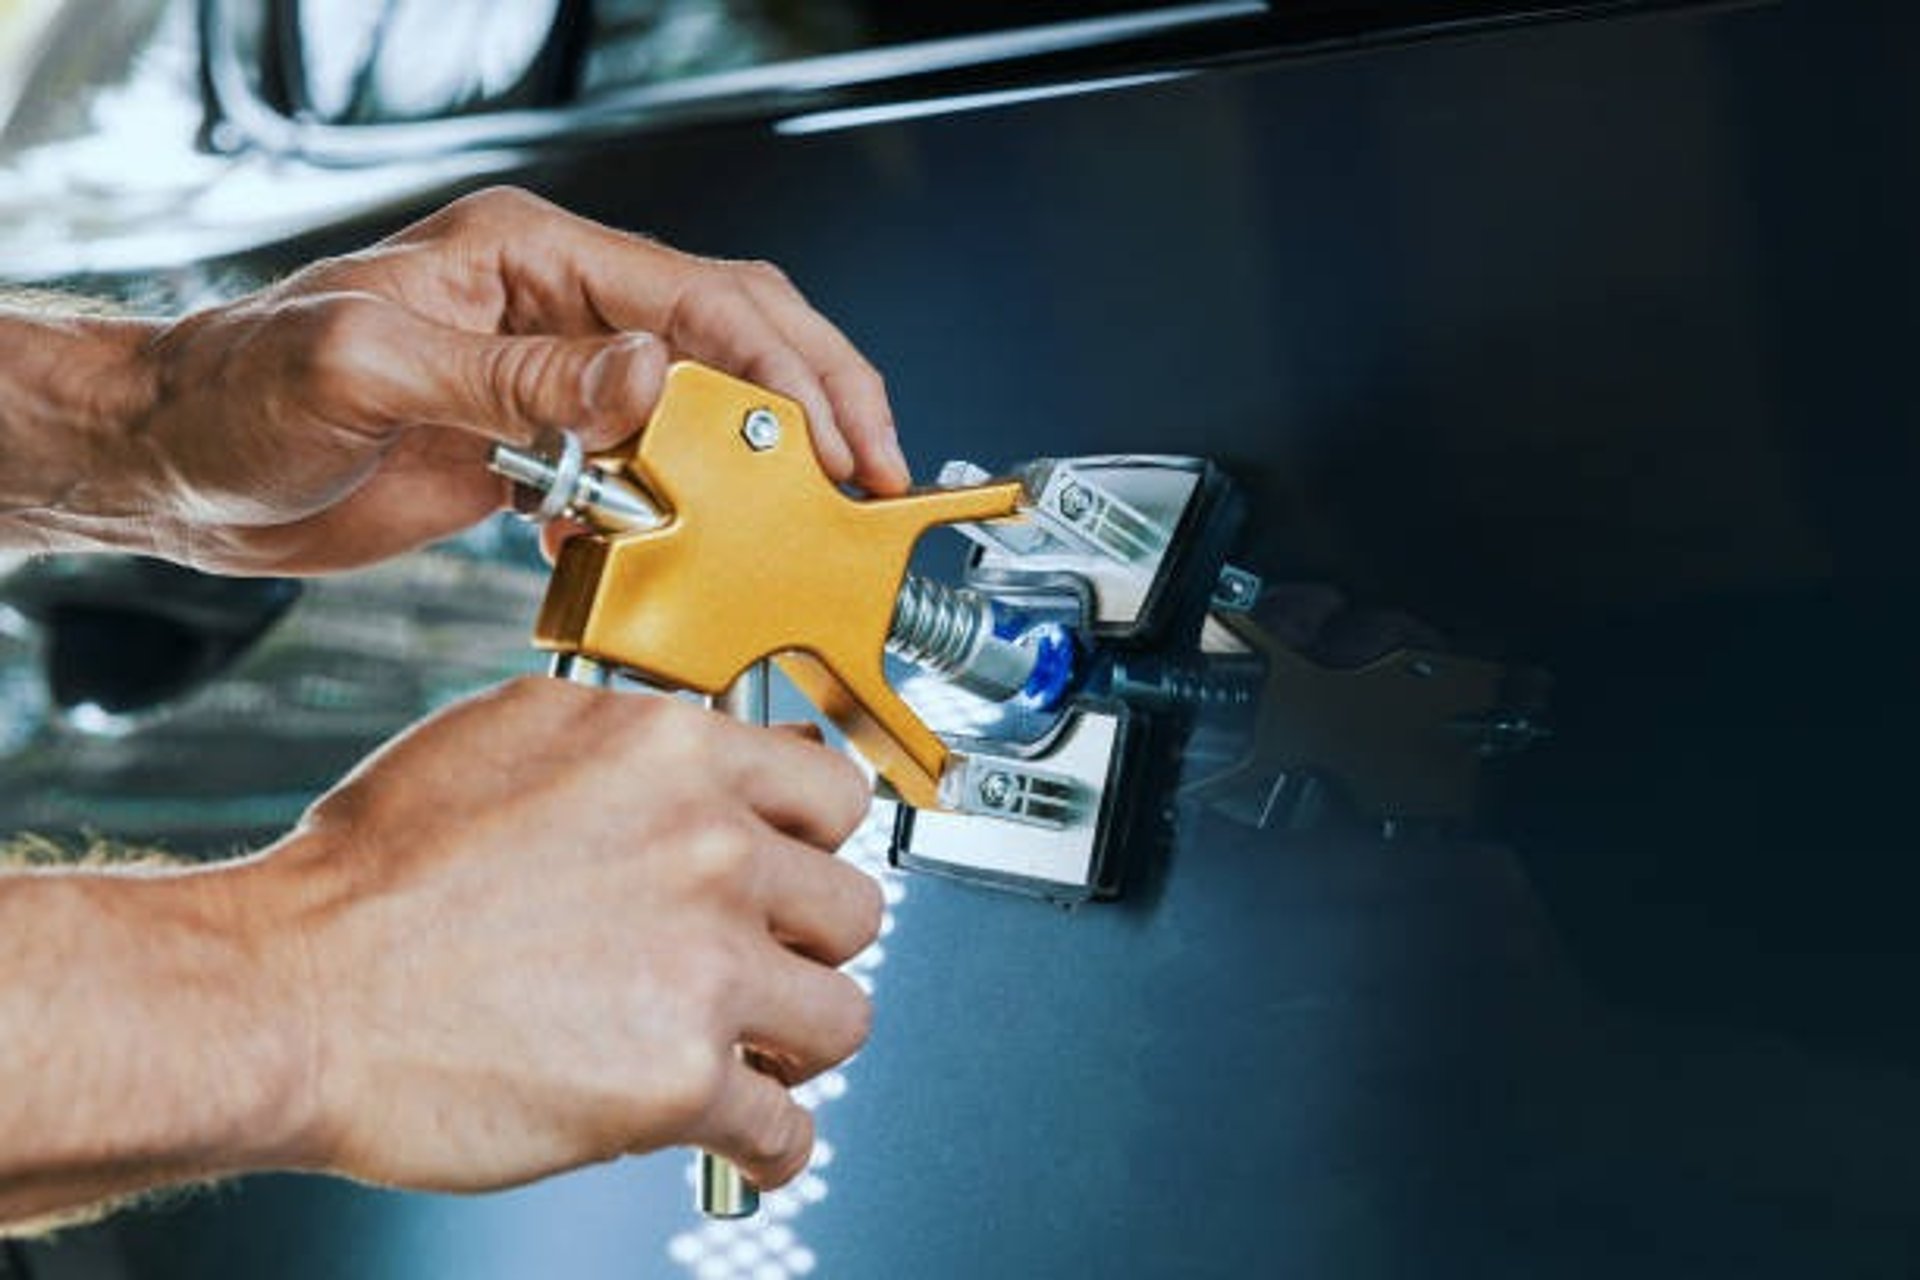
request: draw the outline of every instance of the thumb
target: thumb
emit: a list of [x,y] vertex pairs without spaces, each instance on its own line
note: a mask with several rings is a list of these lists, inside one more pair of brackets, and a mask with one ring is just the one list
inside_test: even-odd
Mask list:
[[421,418],[440,421],[504,442],[526,446],[554,428],[575,431],[588,451],[612,446],[643,427],[660,393],[668,360],[662,342],[648,333],[585,337],[476,335],[443,328],[432,391],[435,401],[421,406]]

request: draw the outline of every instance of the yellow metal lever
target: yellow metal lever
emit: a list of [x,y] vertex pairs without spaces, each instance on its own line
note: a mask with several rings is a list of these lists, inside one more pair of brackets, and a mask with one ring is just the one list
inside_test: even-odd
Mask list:
[[771,657],[800,690],[836,724],[908,804],[933,808],[948,749],[886,683],[882,654],[912,546],[927,529],[943,524],[1015,515],[1023,489],[1014,479],[957,489],[918,490],[900,497],[855,499],[840,491],[818,464],[803,410],[793,401],[695,363],[672,366],[647,426],[623,453],[595,459],[643,489],[665,509],[665,524],[638,532],[576,536],[562,547],[534,633],[539,647],[629,668],[657,684],[718,695],[754,662]]

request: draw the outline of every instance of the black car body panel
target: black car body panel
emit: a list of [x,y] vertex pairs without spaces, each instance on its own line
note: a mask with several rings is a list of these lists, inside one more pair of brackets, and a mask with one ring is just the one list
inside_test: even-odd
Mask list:
[[[1909,920],[1919,846],[1903,801],[1920,688],[1907,643],[1920,619],[1920,383],[1909,372],[1920,286],[1920,15],[1903,3],[1788,0],[1773,5],[1653,12],[1230,65],[1107,91],[799,135],[740,121],[541,150],[508,175],[571,208],[705,252],[777,260],[886,371],[909,452],[922,474],[948,455],[999,463],[1044,453],[1181,451],[1215,458],[1243,485],[1252,512],[1241,558],[1273,580],[1334,583],[1360,607],[1406,611],[1467,652],[1543,665],[1557,677],[1555,741],[1505,770],[1477,837],[1384,842],[1353,828],[1258,833],[1193,819],[1155,892],[1073,910],[918,877],[896,880],[872,1044],[817,1101],[832,1162],[758,1227],[702,1228],[671,1155],[482,1200],[446,1201],[274,1178],[120,1227],[137,1276],[577,1275],[1068,1276],[1907,1276],[1920,1267],[1920,946]],[[378,229],[356,221],[224,265],[253,278]]]

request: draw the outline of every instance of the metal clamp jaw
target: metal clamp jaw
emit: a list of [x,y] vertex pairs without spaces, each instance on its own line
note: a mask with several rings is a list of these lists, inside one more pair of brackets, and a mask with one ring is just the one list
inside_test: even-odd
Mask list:
[[[1071,902],[1118,895],[1131,851],[1155,841],[1196,707],[1209,696],[1250,705],[1258,696],[1263,667],[1226,658],[1214,670],[1201,647],[1224,640],[1211,615],[1250,607],[1259,595],[1259,579],[1224,562],[1240,516],[1240,502],[1223,473],[1203,459],[1117,455],[1039,460],[1014,468],[1023,493],[1018,517],[959,526],[975,545],[965,571],[966,585],[1027,633],[1055,625],[1074,637],[1074,671],[1058,698],[1039,706],[1033,698],[994,701],[968,697],[922,675],[906,674],[900,689],[954,751],[938,809],[902,807],[896,822],[892,853],[895,864]],[[949,463],[941,483],[970,484],[986,474],[968,463]],[[1174,669],[1207,687],[1174,691]]]

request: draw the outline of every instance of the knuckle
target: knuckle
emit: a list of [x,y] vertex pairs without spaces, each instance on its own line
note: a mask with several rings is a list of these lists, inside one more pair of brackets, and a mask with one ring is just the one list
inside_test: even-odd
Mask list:
[[734,812],[708,812],[688,823],[680,838],[680,865],[689,882],[698,887],[710,890],[738,885],[743,879],[754,854],[755,838],[745,820]]
[[356,252],[316,259],[297,270],[266,292],[282,296],[311,297],[351,290],[364,271],[372,252],[364,250]]
[[451,229],[484,231],[513,226],[529,217],[552,208],[547,202],[519,187],[499,185],[485,188],[462,197],[450,203],[442,213]]
[[707,1036],[666,1037],[649,1055],[649,1069],[654,1085],[646,1120],[676,1134],[690,1133],[711,1110],[722,1089],[730,1057],[715,1046]]
[[618,694],[604,701],[608,719],[618,721],[605,729],[618,753],[644,758],[651,768],[663,775],[683,774],[682,781],[696,779],[711,770],[716,751],[711,714],[672,698],[638,698]]
[[693,272],[679,295],[672,319],[672,326],[695,335],[725,331],[738,325],[745,310],[751,306],[751,302],[739,279],[724,267],[707,263]]
[[788,274],[775,263],[764,259],[748,259],[734,264],[736,270],[750,278],[778,288],[797,292]]

